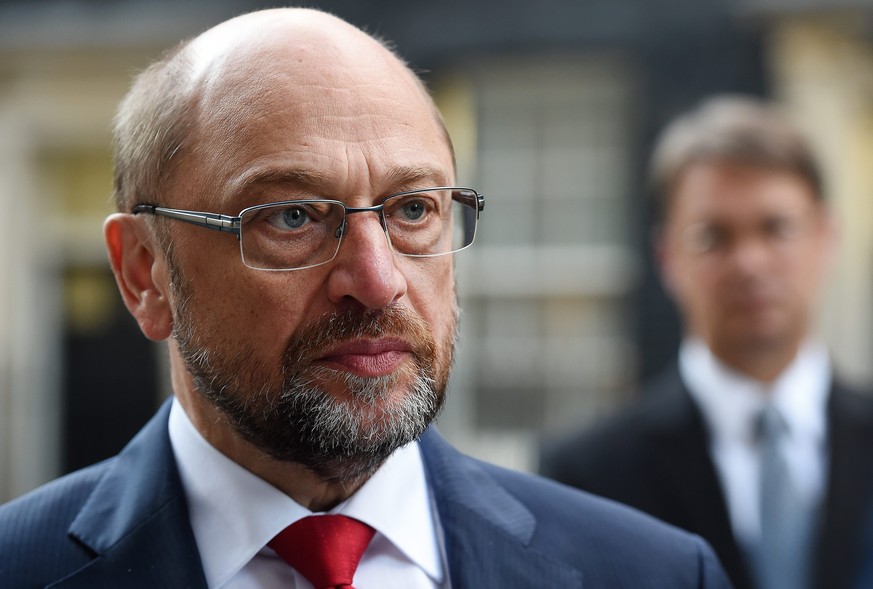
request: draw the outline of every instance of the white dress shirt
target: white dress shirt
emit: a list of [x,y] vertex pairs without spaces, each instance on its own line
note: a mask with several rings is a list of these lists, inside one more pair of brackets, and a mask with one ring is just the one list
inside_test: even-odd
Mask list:
[[755,441],[755,421],[767,402],[771,401],[787,424],[788,434],[784,450],[790,474],[806,503],[814,508],[819,506],[824,493],[827,468],[826,406],[832,378],[830,362],[826,350],[820,344],[809,342],[804,345],[791,365],[769,386],[746,376],[722,364],[699,339],[683,341],[679,357],[680,374],[690,393],[700,408],[711,433],[710,450],[724,493],[734,534],[741,545],[753,546],[760,537],[759,483],[760,479],[760,453]]
[[[170,439],[187,499],[191,523],[209,589],[240,589],[269,588],[312,589],[311,585],[266,545],[281,530],[311,512],[268,483],[231,460],[208,443],[195,428],[178,401],[174,399],[169,418]],[[353,517],[375,528],[377,532],[362,558],[355,577],[356,589],[443,589],[449,586],[442,548],[441,531],[431,498],[418,445],[413,443],[395,452],[375,474],[351,497],[329,512]]]

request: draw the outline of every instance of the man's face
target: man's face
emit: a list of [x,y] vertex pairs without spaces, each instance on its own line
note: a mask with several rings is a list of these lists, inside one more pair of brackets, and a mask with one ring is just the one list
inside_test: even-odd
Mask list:
[[672,192],[660,246],[661,260],[665,281],[680,308],[689,333],[703,339],[716,354],[724,358],[780,346],[797,346],[808,332],[831,249],[832,231],[824,207],[815,200],[810,186],[798,176],[783,171],[729,163],[708,162],[693,164],[682,173]]
[[[249,269],[241,261],[238,241],[229,236],[171,221],[169,266],[173,280],[174,336],[194,388],[222,411],[236,432],[276,459],[304,464],[329,481],[353,480],[374,469],[393,449],[419,436],[441,406],[453,352],[457,315],[451,256],[412,259],[393,254],[376,213],[351,215],[336,259],[325,265],[303,270],[275,272]],[[404,190],[450,184],[454,182],[452,157],[444,135],[422,93],[399,67],[387,66],[382,55],[350,65],[338,58],[329,69],[318,65],[326,53],[344,50],[320,45],[313,54],[280,55],[255,51],[226,68],[220,66],[203,81],[193,150],[183,160],[166,206],[233,214],[251,205],[291,199],[320,197],[339,200],[354,208],[379,204],[384,197]]]

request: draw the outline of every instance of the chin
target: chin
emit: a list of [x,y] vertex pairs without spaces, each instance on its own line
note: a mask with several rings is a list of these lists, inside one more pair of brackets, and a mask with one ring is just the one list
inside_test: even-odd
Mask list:
[[750,351],[765,351],[782,348],[787,345],[793,343],[795,339],[794,335],[792,331],[780,327],[764,328],[757,325],[758,329],[746,330],[738,334],[732,338],[736,345],[746,348]]

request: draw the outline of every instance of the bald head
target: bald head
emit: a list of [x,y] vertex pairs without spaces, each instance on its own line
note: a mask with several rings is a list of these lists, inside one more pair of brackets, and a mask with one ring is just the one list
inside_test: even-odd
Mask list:
[[[381,42],[339,18],[320,11],[308,9],[286,8],[266,10],[242,15],[215,26],[190,42],[185,48],[190,62],[190,77],[193,84],[221,77],[229,71],[252,66],[257,67],[263,62],[291,60],[296,74],[316,73],[353,63],[377,62],[393,70],[398,74],[413,77],[401,60]],[[275,72],[283,68],[278,64],[274,64]],[[260,74],[271,73],[261,69]]]
[[[415,111],[425,109],[432,123],[437,125],[447,147],[452,150],[439,114],[422,82],[387,45],[335,16],[311,9],[285,8],[251,13],[226,21],[183,44],[141,74],[119,108],[115,126],[115,198],[119,210],[126,211],[136,202],[163,202],[171,182],[178,181],[177,168],[192,158],[201,158],[205,166],[220,173],[227,158],[241,156],[238,149],[257,140],[257,126],[251,122],[280,116],[285,124],[301,117],[320,117],[326,126],[363,114],[354,104],[368,102],[378,107],[378,102],[399,94],[415,97],[413,103],[397,101],[389,106],[398,112],[382,108],[381,116],[419,116]],[[373,116],[378,116],[380,108],[369,108]],[[377,133],[379,125],[369,125]]]

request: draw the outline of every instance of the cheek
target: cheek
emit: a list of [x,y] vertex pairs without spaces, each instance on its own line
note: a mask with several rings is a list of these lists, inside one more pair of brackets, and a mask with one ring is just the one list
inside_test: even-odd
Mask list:
[[690,275],[685,282],[679,298],[682,305],[692,310],[698,309],[703,310],[710,308],[717,301],[717,297],[713,296],[713,289],[699,277],[696,279]]
[[227,285],[222,294],[222,309],[218,316],[222,317],[222,328],[228,338],[241,341],[246,345],[262,350],[271,359],[281,359],[300,327],[309,320],[321,314],[321,310],[317,308],[315,300],[316,287],[306,288],[287,273],[263,273],[252,270],[244,270],[233,283]]
[[676,280],[677,285],[673,292],[677,305],[686,319],[699,328],[716,322],[725,315],[725,311],[722,307],[727,299],[723,295],[729,288],[730,280],[712,264],[708,264],[703,260],[698,260],[684,266],[684,271]]
[[450,334],[453,324],[456,297],[455,290],[453,265],[451,255],[437,258],[413,260],[413,264],[405,272],[408,288],[408,296],[414,309],[432,327],[435,337],[439,343]]
[[667,287],[675,298],[684,306],[693,305],[698,301],[705,300],[708,293],[712,291],[719,280],[717,270],[712,264],[708,264],[703,260],[687,258],[678,254],[671,260],[666,277],[668,281]]
[[798,259],[792,260],[792,266],[787,269],[791,286],[796,292],[797,296],[805,302],[812,302],[819,297],[823,289],[827,271],[827,262],[821,251],[809,251],[805,257]]

